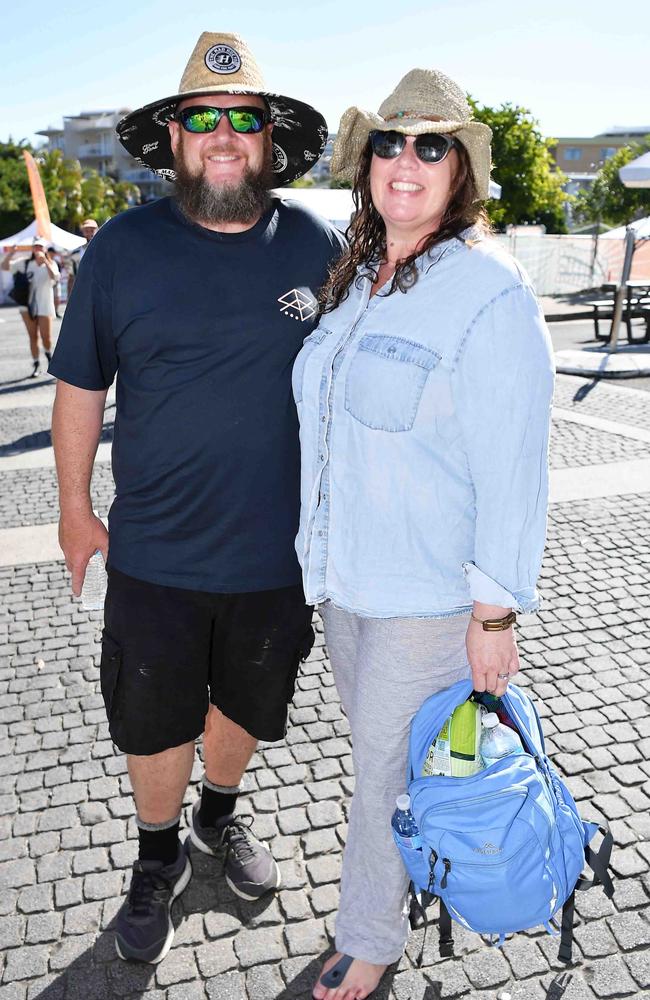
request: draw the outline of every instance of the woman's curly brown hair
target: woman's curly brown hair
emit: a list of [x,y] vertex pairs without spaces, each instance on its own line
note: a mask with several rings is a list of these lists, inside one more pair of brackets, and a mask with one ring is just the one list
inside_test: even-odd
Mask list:
[[[376,281],[379,264],[386,257],[386,235],[384,222],[373,204],[370,189],[370,166],[373,154],[369,139],[362,152],[356,172],[353,194],[355,210],[352,221],[346,232],[349,247],[333,267],[326,283],[318,296],[322,312],[331,312],[347,297],[350,285],[356,277],[358,265],[364,264],[373,272]],[[481,234],[489,233],[490,226],[487,214],[481,202],[477,200],[477,191],[468,153],[460,142],[454,145],[458,155],[458,167],[452,182],[449,201],[439,228],[425,239],[412,254],[398,263],[387,295],[398,291],[405,292],[416,283],[418,275],[416,260],[438,244],[455,237],[470,226],[476,226]]]

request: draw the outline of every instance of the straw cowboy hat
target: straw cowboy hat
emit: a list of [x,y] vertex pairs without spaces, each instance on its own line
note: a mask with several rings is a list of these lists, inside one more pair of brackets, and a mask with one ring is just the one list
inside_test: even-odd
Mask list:
[[358,162],[371,130],[396,131],[415,136],[429,132],[435,132],[453,135],[467,150],[476,182],[479,199],[488,199],[491,161],[490,152],[491,128],[472,119],[472,112],[464,94],[455,82],[437,70],[413,69],[400,81],[395,89],[380,107],[378,115],[352,106],[343,114],[334,146],[330,170],[353,181]]
[[182,76],[178,93],[147,105],[128,114],[118,123],[116,131],[122,145],[141,163],[169,181],[176,178],[167,124],[180,102],[188,97],[225,94],[259,95],[266,100],[272,117],[273,167],[274,174],[273,187],[289,183],[306,173],[321,156],[328,137],[327,123],[321,114],[308,104],[268,91],[259,67],[244,40],[236,34],[202,32]]

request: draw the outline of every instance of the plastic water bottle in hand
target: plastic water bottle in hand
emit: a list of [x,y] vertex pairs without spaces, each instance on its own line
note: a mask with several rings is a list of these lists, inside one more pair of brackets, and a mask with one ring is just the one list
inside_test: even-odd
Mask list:
[[482,715],[482,730],[480,746],[480,752],[485,768],[504,757],[515,754],[520,754],[524,752],[520,737],[516,731],[500,722],[497,714],[489,712]]
[[399,795],[396,801],[396,809],[393,815],[391,823],[394,830],[403,844],[407,847],[416,850],[422,847],[422,842],[417,825],[410,808],[411,804],[409,794]]
[[87,611],[99,610],[103,609],[107,586],[107,575],[103,555],[100,550],[96,550],[87,565],[81,595],[82,608]]

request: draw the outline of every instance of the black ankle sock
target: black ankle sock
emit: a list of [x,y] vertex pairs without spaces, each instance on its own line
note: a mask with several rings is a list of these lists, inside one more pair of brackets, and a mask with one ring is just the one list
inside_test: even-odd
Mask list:
[[166,865],[174,863],[177,859],[179,848],[179,821],[169,827],[158,830],[149,830],[138,827],[139,841],[139,860],[160,861]]
[[51,361],[51,352],[46,350],[44,353],[49,364]]
[[232,814],[238,797],[238,792],[232,793],[227,793],[215,791],[203,784],[201,794],[201,804],[199,812],[199,821],[202,826],[216,826],[220,820]]

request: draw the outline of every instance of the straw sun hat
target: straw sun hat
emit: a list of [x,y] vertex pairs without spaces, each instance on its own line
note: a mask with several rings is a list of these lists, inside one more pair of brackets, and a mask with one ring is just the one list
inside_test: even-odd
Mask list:
[[270,91],[266,87],[259,67],[244,40],[236,34],[202,32],[182,76],[178,93],[154,102],[128,114],[117,125],[118,138],[127,151],[141,163],[169,181],[176,178],[167,124],[174,114],[178,104],[188,97],[227,94],[257,95],[266,99],[272,118],[273,168],[274,174],[273,187],[289,183],[306,173],[321,156],[328,137],[327,124],[322,115],[308,104]]
[[343,114],[334,146],[330,168],[332,172],[353,180],[358,162],[371,130],[396,131],[415,136],[429,132],[435,132],[453,135],[462,143],[468,153],[477,187],[478,198],[482,200],[489,197],[491,128],[472,119],[472,112],[464,94],[455,82],[437,70],[412,69],[401,81],[380,107],[378,115],[352,106]]

